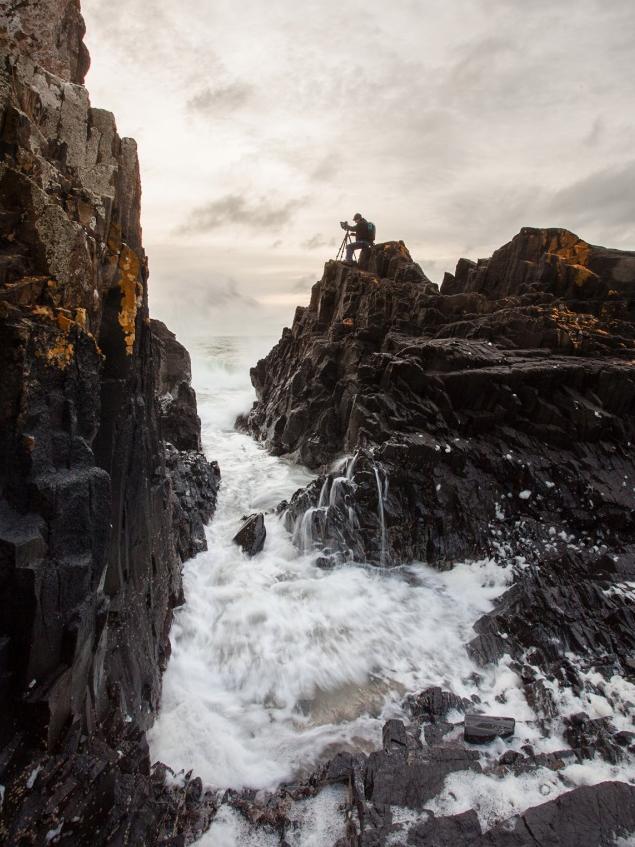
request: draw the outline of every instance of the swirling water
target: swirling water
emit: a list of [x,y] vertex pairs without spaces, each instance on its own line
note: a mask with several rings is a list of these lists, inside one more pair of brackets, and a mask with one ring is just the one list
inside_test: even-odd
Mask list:
[[[252,439],[232,428],[237,414],[247,411],[255,398],[249,380],[249,367],[272,346],[272,339],[217,338],[193,347],[193,380],[197,393],[206,455],[220,463],[222,479],[216,515],[207,531],[209,549],[184,565],[185,604],[176,613],[171,635],[172,655],[164,679],[161,714],[149,735],[152,756],[178,769],[192,770],[212,787],[270,788],[303,776],[339,750],[370,750],[379,746],[384,719],[402,715],[403,695],[437,684],[467,698],[477,692],[484,710],[512,715],[518,720],[515,747],[530,741],[543,749],[558,749],[561,739],[543,740],[533,714],[522,694],[517,676],[504,660],[496,668],[478,669],[469,658],[464,645],[473,637],[473,625],[511,581],[513,565],[487,560],[457,564],[450,572],[439,572],[419,563],[392,570],[349,564],[326,571],[317,566],[310,536],[293,538],[274,511],[277,504],[314,478],[306,469],[270,455]],[[531,793],[528,785],[493,791],[491,783],[464,785],[466,798],[477,807],[482,794],[494,807],[493,818],[523,807]],[[263,552],[249,560],[231,540],[245,515],[265,511],[267,536]],[[216,821],[210,844],[251,843],[235,813],[225,808]],[[300,844],[326,845],[334,842],[316,825]],[[456,806],[441,798],[439,809],[453,811]],[[336,496],[338,481],[321,499]],[[533,789],[538,801],[542,799],[537,782]]]

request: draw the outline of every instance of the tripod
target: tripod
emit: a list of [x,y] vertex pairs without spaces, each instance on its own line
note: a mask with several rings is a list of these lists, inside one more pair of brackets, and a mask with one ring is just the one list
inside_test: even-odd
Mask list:
[[336,257],[336,261],[343,260],[345,254],[345,250],[347,245],[352,242],[352,236],[350,232],[346,231]]

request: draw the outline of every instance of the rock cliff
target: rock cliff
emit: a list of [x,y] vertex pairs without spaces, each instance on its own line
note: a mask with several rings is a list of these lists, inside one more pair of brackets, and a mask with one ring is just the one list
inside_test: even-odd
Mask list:
[[346,471],[338,468],[295,497],[286,514],[291,525],[312,506],[297,534],[298,542],[321,545],[326,554],[348,547],[351,557],[389,564],[417,559],[439,564],[494,551],[496,543],[549,541],[549,527],[591,537],[599,527],[618,544],[632,535],[635,382],[632,365],[635,348],[635,254],[593,247],[565,230],[524,230],[488,260],[459,262],[455,276],[446,275],[440,292],[411,260],[402,242],[375,246],[368,271],[336,262],[327,263],[322,280],[314,286],[309,307],[298,309],[291,329],[286,329],[276,347],[251,372],[258,400],[244,424],[276,454],[291,454],[314,468],[323,468],[345,453],[356,458]]
[[[84,27],[77,0],[29,0],[21,3],[0,2],[0,142],[2,150],[0,173],[0,534],[0,781],[2,786],[0,840],[8,844],[45,844],[58,832],[74,844],[153,843],[167,832],[176,835],[189,825],[187,814],[156,772],[151,776],[145,733],[158,708],[173,607],[181,600],[181,560],[205,546],[202,524],[213,512],[219,471],[200,454],[200,430],[186,352],[163,325],[149,321],[147,271],[140,226],[140,182],[135,142],[118,136],[113,115],[91,107],[83,81],[89,58],[82,42]],[[198,806],[201,793],[197,784],[187,795],[188,809]]]

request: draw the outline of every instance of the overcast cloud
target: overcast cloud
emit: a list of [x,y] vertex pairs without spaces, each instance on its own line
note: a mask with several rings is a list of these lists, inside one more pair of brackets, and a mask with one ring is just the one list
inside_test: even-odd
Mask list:
[[[398,0],[387,9],[383,0],[344,4],[330,0],[320,2],[197,0],[83,0],[92,65],[87,81],[93,104],[116,112],[120,133],[137,138],[142,166],[144,235],[151,269],[151,303],[154,311],[180,332],[274,332],[287,323],[341,240],[338,222],[360,211],[376,222],[379,239],[403,238],[430,278],[437,280],[463,256],[487,256],[524,226],[566,226],[592,242],[635,250],[635,116],[635,4],[630,0],[451,0]],[[234,280],[235,291],[261,305],[252,309],[227,294],[227,280]],[[193,279],[188,311],[183,309],[182,289]],[[206,291],[219,299],[212,307]]]

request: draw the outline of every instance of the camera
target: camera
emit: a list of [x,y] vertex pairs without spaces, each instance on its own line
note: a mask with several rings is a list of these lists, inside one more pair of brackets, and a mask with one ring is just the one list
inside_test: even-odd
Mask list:
[[340,224],[341,228],[345,230],[348,229],[348,222],[346,221],[340,221]]

